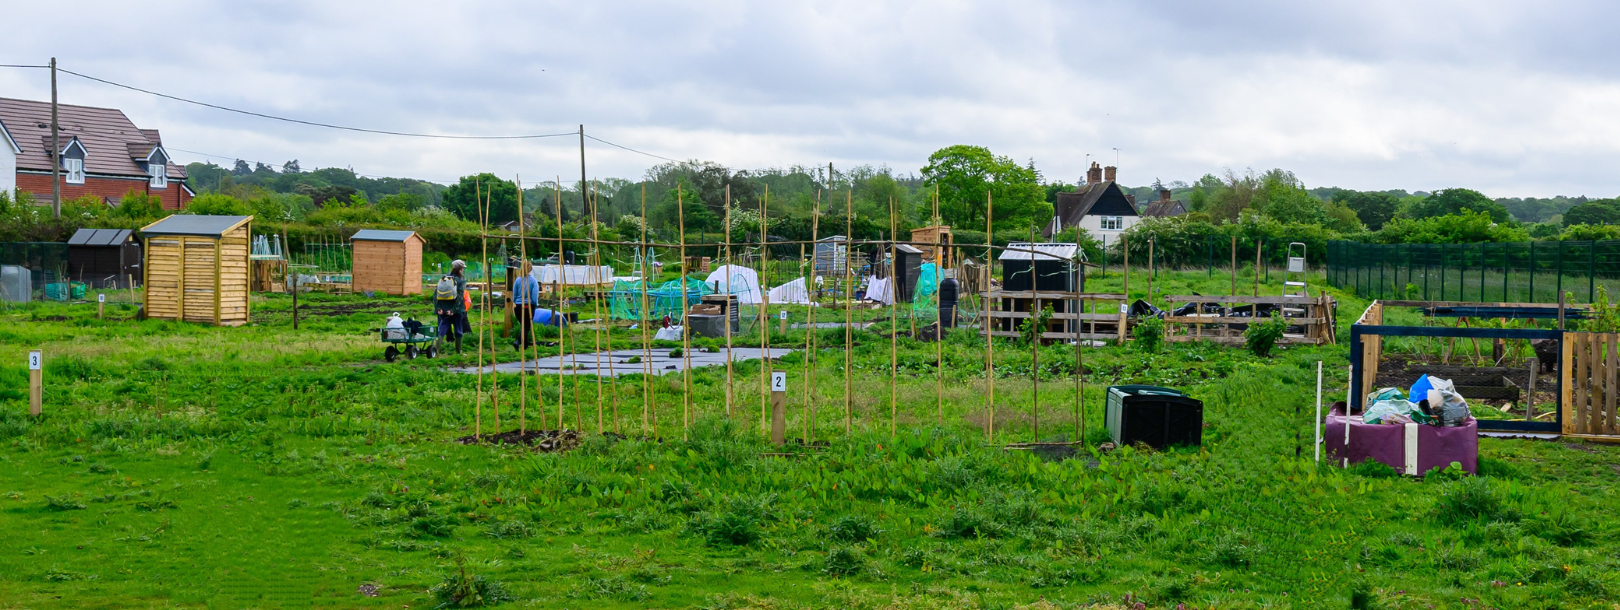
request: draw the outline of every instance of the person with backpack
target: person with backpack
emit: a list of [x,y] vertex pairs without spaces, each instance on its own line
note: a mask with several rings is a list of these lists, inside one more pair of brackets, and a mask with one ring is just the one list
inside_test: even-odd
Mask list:
[[467,290],[464,274],[465,262],[459,259],[452,262],[450,274],[443,277],[435,287],[435,309],[438,319],[438,330],[441,341],[447,338],[453,340],[458,354],[462,351],[461,343],[462,335],[471,331],[467,315],[470,304],[470,296]]
[[515,313],[519,321],[518,336],[512,343],[514,349],[520,349],[535,344],[532,327],[534,311],[539,299],[539,284],[532,276],[532,264],[528,261],[523,261],[517,269],[518,273],[512,287],[512,295]]

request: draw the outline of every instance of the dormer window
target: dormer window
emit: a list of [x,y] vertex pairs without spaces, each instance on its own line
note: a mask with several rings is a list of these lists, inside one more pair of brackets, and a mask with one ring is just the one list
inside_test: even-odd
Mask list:
[[149,170],[151,175],[150,184],[151,188],[166,188],[167,180],[167,169],[166,164],[160,163],[151,163]]
[[66,182],[69,184],[83,184],[85,181],[84,160],[76,158],[65,158],[62,165],[66,175]]

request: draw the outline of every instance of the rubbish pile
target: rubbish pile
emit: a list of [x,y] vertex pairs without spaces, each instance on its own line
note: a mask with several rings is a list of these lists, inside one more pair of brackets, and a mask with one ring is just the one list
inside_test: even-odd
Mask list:
[[[1412,423],[1448,427],[1462,426],[1472,418],[1468,403],[1457,391],[1452,381],[1423,374],[1410,388],[1404,396],[1399,388],[1391,387],[1382,388],[1366,397],[1368,406],[1361,415],[1364,424],[1401,424]],[[1414,403],[1410,398],[1419,398]]]

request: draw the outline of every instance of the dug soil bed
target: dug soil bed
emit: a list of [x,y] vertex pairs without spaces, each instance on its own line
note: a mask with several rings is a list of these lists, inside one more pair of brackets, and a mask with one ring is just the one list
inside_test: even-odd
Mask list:
[[561,452],[570,450],[580,445],[581,437],[577,431],[566,430],[530,430],[522,432],[515,430],[478,436],[467,436],[456,438],[455,442],[465,445],[479,444],[500,445],[520,445],[532,447],[539,452]]

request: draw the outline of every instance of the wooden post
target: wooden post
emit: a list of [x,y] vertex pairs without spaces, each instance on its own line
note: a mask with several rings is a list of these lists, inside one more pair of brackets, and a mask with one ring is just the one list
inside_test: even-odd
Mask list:
[[1032,358],[1031,378],[1032,382],[1032,442],[1040,442],[1039,431],[1039,347],[1047,329],[1043,324],[1038,326],[1034,324],[1042,309],[1038,279],[1038,275],[1035,271],[1036,259],[1034,249],[1034,225],[1032,224],[1029,231],[1029,246],[1031,251],[1027,253],[1030,261],[1031,285],[1034,290],[1031,306],[1031,316],[1030,320],[1033,333],[1031,344]]
[[770,374],[770,403],[771,411],[770,434],[771,442],[778,446],[785,445],[786,412],[785,414],[786,396],[787,372],[783,370],[772,370]]
[[1154,300],[1153,285],[1156,273],[1156,269],[1154,257],[1155,251],[1155,239],[1149,238],[1149,270],[1147,292],[1147,301],[1151,304]]
[[[1256,243],[1256,259],[1254,270],[1254,292],[1253,296],[1259,296],[1260,270],[1263,239],[1259,239]],[[1251,318],[1257,320],[1257,304],[1251,304]]]
[[105,293],[98,293],[97,300],[98,305],[97,310],[97,316],[98,320],[102,320],[104,317],[104,307],[106,299]]
[[133,282],[133,274],[126,274],[128,288],[130,295],[130,302],[132,306],[136,305],[135,286]]
[[600,246],[597,242],[598,234],[597,228],[598,222],[597,212],[589,183],[582,184],[582,201],[586,214],[586,221],[590,224],[591,256],[587,259],[590,269],[585,277],[594,285],[595,293],[592,298],[594,314],[598,321],[593,333],[593,345],[595,352],[596,372],[594,382],[596,393],[596,405],[598,413],[598,435],[605,432],[604,419],[602,378],[601,374],[602,328],[606,323],[602,315],[601,305],[602,297],[600,288],[602,278],[598,275],[600,267]]
[[1535,394],[1536,382],[1539,375],[1540,364],[1539,360],[1533,356],[1529,359],[1528,371],[1529,373],[1527,395],[1526,393],[1525,415],[1526,421],[1532,420],[1534,416]]
[[[942,345],[944,340],[944,320],[938,316],[936,306],[936,337],[934,342],[936,347],[936,425],[943,427],[943,393],[942,389],[943,371]],[[936,299],[938,299],[937,292],[937,285],[942,284],[943,264],[945,260],[943,253],[944,246],[940,240],[942,222],[938,209],[938,184],[937,181],[933,201],[933,215],[931,224],[935,226],[934,236],[935,240],[934,248],[936,267]],[[953,306],[950,311],[953,318],[952,328],[955,328],[955,314],[959,306]],[[962,297],[958,289],[958,300]]]
[[1125,301],[1128,305],[1130,297],[1129,287],[1130,271],[1129,257],[1128,236],[1121,234],[1121,243],[1123,255],[1123,283],[1122,292],[1125,297]]
[[[780,310],[779,319],[779,334],[786,334],[787,328],[788,313],[786,309]],[[803,258],[803,253],[804,247],[801,243],[801,261]]]
[[35,417],[42,415],[42,351],[37,349],[29,351],[28,362],[28,368],[30,388],[30,415]]
[[[484,337],[485,311],[483,298],[489,291],[483,290],[479,301],[480,309],[480,322],[478,330],[478,382],[475,406],[475,439],[481,435],[481,411],[484,346]],[[475,177],[475,201],[478,206],[478,216],[480,227],[480,239],[482,251],[481,266],[488,267],[487,239],[483,236],[487,235],[486,209],[487,205],[482,196],[481,189]],[[495,430],[498,435],[500,428],[497,410],[495,417]],[[493,366],[490,377],[493,385],[494,381]],[[494,390],[492,386],[491,395],[493,401]],[[485,272],[487,281],[487,268]]]
[[1231,239],[1231,295],[1236,297],[1237,273],[1237,238],[1234,234]]

